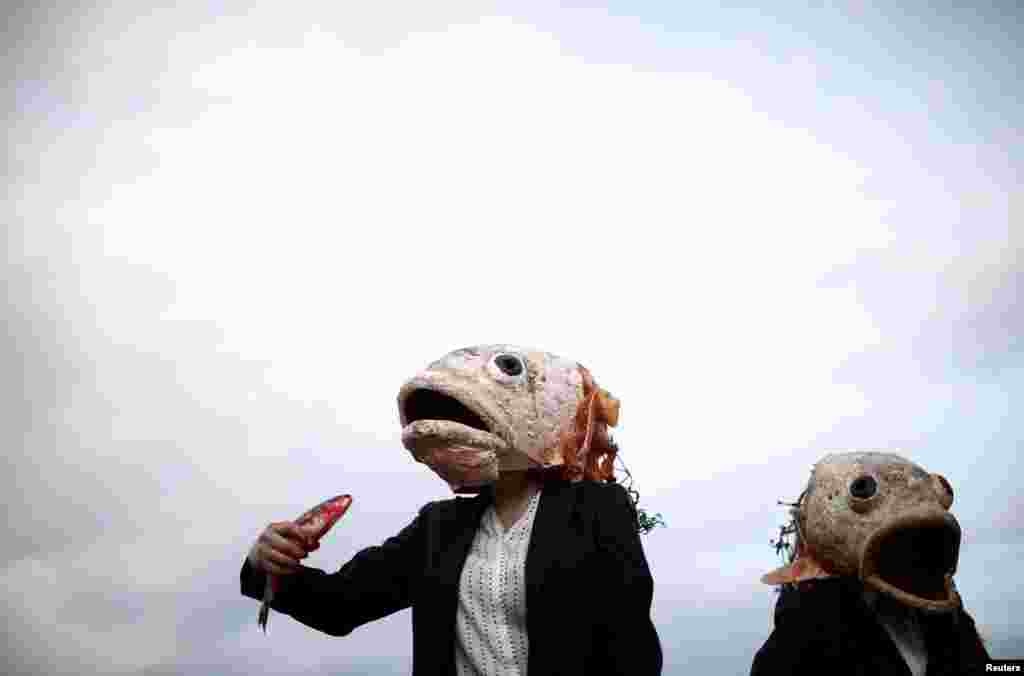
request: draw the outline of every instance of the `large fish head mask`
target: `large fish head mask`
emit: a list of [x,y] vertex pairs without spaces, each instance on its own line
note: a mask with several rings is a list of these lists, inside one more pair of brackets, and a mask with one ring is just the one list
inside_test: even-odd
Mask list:
[[[578,363],[546,352],[509,345],[482,345],[453,351],[430,365],[401,386],[398,398],[403,444],[416,460],[426,464],[458,493],[473,493],[497,480],[501,472],[566,467],[580,476],[597,461],[594,438],[605,439],[606,427],[617,424],[618,400],[596,386],[588,371]],[[610,475],[610,457],[604,457],[598,475]]]
[[818,577],[857,576],[867,588],[884,593],[908,606],[943,612],[960,606],[952,578],[958,564],[961,530],[956,518],[948,511],[953,501],[953,490],[947,480],[896,454],[875,452],[829,454],[815,465],[809,482],[794,515],[798,530],[797,556],[792,563],[768,574],[762,580],[770,584],[793,583]]

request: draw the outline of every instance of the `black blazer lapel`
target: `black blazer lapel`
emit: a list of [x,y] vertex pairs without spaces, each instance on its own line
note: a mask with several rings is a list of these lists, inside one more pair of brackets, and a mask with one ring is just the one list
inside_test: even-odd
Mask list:
[[861,652],[869,656],[876,663],[871,665],[871,670],[877,673],[891,674],[895,676],[913,676],[910,668],[896,644],[873,609],[869,607],[859,593],[855,596],[856,609],[860,617],[859,625],[863,631],[861,635],[859,645],[871,647],[867,648],[862,647]]
[[[456,674],[454,661],[459,584],[462,571],[483,513],[492,501],[490,493],[485,491],[472,498],[457,498],[454,504],[454,515],[441,514],[438,537],[433,540],[433,546],[441,549],[437,554],[439,563],[438,576],[438,610],[429,621],[436,626],[427,629],[435,638],[436,648],[444,651],[439,657],[441,668],[435,673],[444,674]],[[440,624],[437,618],[445,618]]]
[[553,627],[548,626],[548,621],[552,619],[551,604],[557,602],[560,596],[552,593],[549,583],[552,577],[551,572],[566,555],[566,526],[570,519],[574,503],[574,491],[568,481],[549,481],[544,486],[533,525],[525,566],[527,619],[527,628],[529,639],[529,652],[528,663],[532,665],[547,664],[557,652],[557,645],[549,645],[549,641],[559,641],[560,633]]
[[457,590],[463,566],[477,531],[481,517],[492,501],[490,493],[485,491],[471,498],[457,498],[455,502],[454,518],[443,520],[439,527],[441,531],[440,536],[436,541],[443,551],[439,552],[441,582],[445,590],[453,592],[452,602],[457,602]]

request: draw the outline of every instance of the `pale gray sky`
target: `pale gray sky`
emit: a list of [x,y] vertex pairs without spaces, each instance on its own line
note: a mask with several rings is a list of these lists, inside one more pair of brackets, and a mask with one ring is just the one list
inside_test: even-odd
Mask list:
[[326,4],[178,3],[173,9],[126,2],[59,10],[16,9],[5,23],[6,237],[3,373],[5,510],[0,595],[7,672],[28,674],[409,673],[411,643],[407,612],[334,640],[275,615],[266,638],[255,627],[256,603],[238,596],[237,567],[260,528],[340,491],[354,494],[355,506],[310,563],[330,569],[400,529],[425,501],[445,497],[445,486],[400,447],[395,396],[403,379],[451,348],[492,341],[533,345],[580,360],[623,402],[619,442],[649,509],[664,513],[670,525],[644,538],[656,582],[655,614],[670,674],[699,668],[741,675],[770,629],[773,594],[757,577],[777,564],[768,542],[784,515],[774,500],[797,495],[814,460],[832,448],[896,448],[952,481],[965,537],[958,585],[997,655],[1024,656],[1019,566],[1024,540],[1019,454],[1024,428],[1012,408],[1024,388],[1021,207],[1021,15],[1009,4],[985,13],[921,5],[896,12],[861,2],[828,8],[682,10],[673,3],[588,4],[383,2],[353,11]]

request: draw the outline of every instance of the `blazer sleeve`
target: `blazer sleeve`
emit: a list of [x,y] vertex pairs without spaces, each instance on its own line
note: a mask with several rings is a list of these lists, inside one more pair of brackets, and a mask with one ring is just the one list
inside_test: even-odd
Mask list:
[[794,676],[811,673],[812,666],[805,664],[811,660],[809,647],[812,637],[807,631],[805,627],[799,626],[801,619],[798,598],[799,592],[786,585],[781,589],[774,613],[774,627],[770,635],[755,654],[750,672],[751,676],[773,676],[777,674],[790,674]]
[[[310,627],[333,636],[345,636],[361,625],[384,617],[409,607],[422,566],[425,515],[430,504],[421,509],[417,517],[396,535],[379,545],[364,548],[335,573],[329,574],[320,569],[302,566],[296,574],[281,577],[281,585],[270,607]],[[252,566],[247,557],[240,572],[241,594],[262,601],[266,575]]]
[[596,526],[601,575],[596,581],[601,611],[597,627],[598,639],[607,657],[607,673],[634,676],[653,676],[661,674],[663,659],[661,644],[651,617],[651,608],[653,596],[653,581],[644,553],[637,526],[637,515],[629,495],[620,484],[611,484],[600,488],[599,493],[603,494]]

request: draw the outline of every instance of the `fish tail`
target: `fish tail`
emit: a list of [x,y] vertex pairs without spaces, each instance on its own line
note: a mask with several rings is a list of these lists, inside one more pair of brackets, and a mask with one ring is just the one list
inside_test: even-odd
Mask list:
[[266,632],[266,626],[269,614],[269,606],[264,602],[261,606],[259,611],[258,620],[258,624],[265,634]]
[[266,626],[269,615],[270,604],[273,598],[274,592],[276,585],[276,578],[271,575],[267,575],[264,591],[264,594],[258,616],[258,625],[266,634]]

